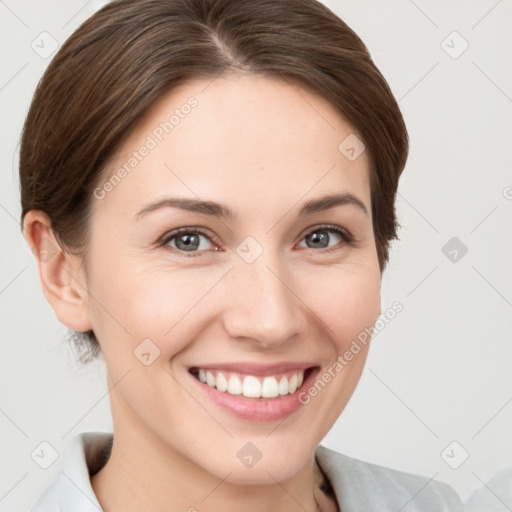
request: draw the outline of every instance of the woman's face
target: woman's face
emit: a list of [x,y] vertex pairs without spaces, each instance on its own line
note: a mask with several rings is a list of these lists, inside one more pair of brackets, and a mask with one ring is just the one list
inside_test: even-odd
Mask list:
[[[310,462],[313,451],[340,415],[356,386],[366,359],[367,345],[340,368],[335,364],[361,332],[374,324],[380,312],[380,273],[372,227],[368,155],[354,145],[354,131],[326,101],[295,84],[254,75],[233,75],[210,80],[189,82],[158,101],[132,132],[103,175],[93,199],[87,282],[89,322],[100,342],[106,364],[116,440],[141,451],[174,455],[221,478],[234,482],[269,483],[286,479]],[[219,386],[219,391],[192,374],[197,369],[209,370],[208,383]],[[345,200],[308,205],[313,200],[344,194]],[[239,387],[248,394],[266,393],[268,398],[244,397]],[[294,385],[307,368],[302,386],[293,393]],[[307,391],[329,373],[315,393]]]

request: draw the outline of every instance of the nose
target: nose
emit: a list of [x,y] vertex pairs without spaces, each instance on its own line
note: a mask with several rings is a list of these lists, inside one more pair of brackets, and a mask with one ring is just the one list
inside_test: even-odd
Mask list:
[[249,339],[256,343],[266,347],[279,345],[284,343],[302,332],[306,325],[305,311],[307,307],[294,290],[294,284],[298,280],[292,278],[291,273],[277,257],[273,257],[266,251],[252,263],[248,263],[241,259],[237,260],[234,267],[230,273],[228,281],[224,283],[226,287],[225,291],[224,328],[233,339]]

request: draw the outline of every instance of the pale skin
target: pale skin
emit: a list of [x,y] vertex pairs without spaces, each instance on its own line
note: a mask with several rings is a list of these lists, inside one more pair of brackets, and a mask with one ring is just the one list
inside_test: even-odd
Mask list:
[[[351,162],[337,148],[354,130],[326,100],[296,84],[251,74],[231,74],[212,80],[197,80],[178,87],[155,103],[130,134],[105,171],[100,186],[141,147],[155,128],[193,95],[199,104],[118,184],[101,199],[92,199],[86,275],[83,260],[57,247],[49,219],[42,211],[29,211],[24,220],[24,236],[37,254],[50,239],[57,251],[48,261],[38,260],[42,289],[60,322],[77,331],[95,330],[105,360],[114,427],[114,442],[111,457],[103,469],[90,480],[104,512],[187,510],[192,506],[201,512],[336,510],[336,504],[317,489],[320,477],[313,452],[340,415],[358,383],[368,352],[364,348],[312,401],[281,421],[253,422],[237,418],[204,397],[187,368],[207,362],[250,362],[315,361],[325,372],[365,327],[373,326],[381,311],[380,294],[381,277],[372,227],[369,164],[366,152]],[[225,204],[238,215],[234,220],[172,207],[164,207],[137,219],[137,212],[152,202],[171,196],[207,200]],[[297,215],[304,202],[329,195],[350,193],[368,210],[353,204],[343,204],[302,216]],[[189,228],[201,241],[194,251],[179,250],[177,236],[162,246],[157,242],[176,228]],[[147,367],[132,353],[144,339],[151,339],[161,354]],[[250,235],[264,250],[256,260],[248,264],[235,250]],[[249,469],[235,455],[249,441],[263,454],[258,463]],[[308,245],[307,234],[323,232],[326,247]],[[347,242],[324,224],[349,231],[356,243]],[[205,234],[192,231],[194,227],[204,228]]]

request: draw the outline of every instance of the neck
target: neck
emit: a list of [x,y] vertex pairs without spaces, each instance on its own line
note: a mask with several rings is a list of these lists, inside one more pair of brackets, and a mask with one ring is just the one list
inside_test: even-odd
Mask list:
[[110,457],[104,467],[91,478],[91,484],[104,512],[113,512],[120,510],[127,512],[144,510],[150,512],[174,510],[210,512],[220,510],[231,512],[247,509],[257,512],[287,512],[336,510],[320,489],[324,477],[312,459],[292,477],[286,481],[265,485],[243,485],[230,483],[227,477],[223,479],[211,474],[184,458],[179,454],[168,449],[164,451],[153,445],[151,437],[130,436],[116,431]]

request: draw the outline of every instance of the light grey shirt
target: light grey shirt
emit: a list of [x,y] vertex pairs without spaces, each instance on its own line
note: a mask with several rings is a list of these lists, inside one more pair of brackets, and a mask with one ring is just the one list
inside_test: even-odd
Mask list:
[[[463,507],[459,497],[453,489],[447,485],[424,477],[403,472],[358,460],[341,454],[320,444],[315,451],[316,460],[330,483],[341,511],[348,512],[462,512]],[[107,460],[114,434],[107,432],[85,432],[74,437],[64,457],[54,480],[32,506],[29,512],[97,512],[102,510],[90,482],[90,475],[98,471]]]

